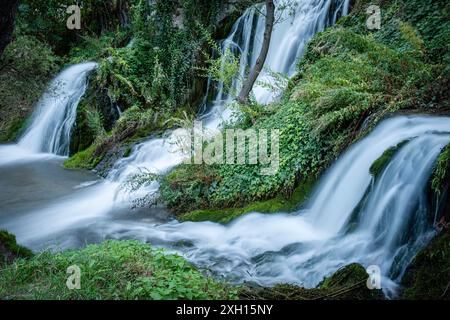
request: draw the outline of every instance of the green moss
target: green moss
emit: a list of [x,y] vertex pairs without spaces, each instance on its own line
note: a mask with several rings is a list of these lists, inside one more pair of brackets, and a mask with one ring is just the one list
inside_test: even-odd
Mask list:
[[27,122],[27,118],[15,118],[4,132],[0,132],[0,142],[9,142],[16,141],[23,132],[26,127]]
[[[41,253],[28,260],[21,259],[6,267],[0,274],[0,299],[81,299],[92,300],[127,299],[131,300],[142,299],[232,299],[236,297],[236,290],[224,284],[205,276],[197,270],[182,257],[167,253],[136,241],[108,241],[99,245],[91,245],[81,250],[53,254],[48,252]],[[66,284],[68,277],[67,268],[74,265],[79,267],[81,272],[80,282],[81,290],[68,290]]]
[[434,170],[432,178],[432,188],[435,193],[441,194],[450,183],[450,144],[448,144],[439,157]]
[[401,143],[396,146],[390,148],[383,153],[382,156],[375,161],[370,168],[370,174],[375,178],[379,176],[389,163],[394,156],[399,150],[403,146],[404,146],[407,141]]
[[33,256],[33,253],[28,249],[17,244],[15,236],[11,234],[4,230],[0,230],[0,266],[5,263],[11,262],[13,260],[17,258],[28,258]]
[[439,299],[450,300],[450,234],[446,233],[441,235],[434,239],[430,245],[418,254],[409,268],[403,280],[404,290],[401,297],[408,300]]
[[241,289],[239,293],[242,299],[257,299],[280,300],[380,300],[385,298],[380,290],[369,290],[366,285],[368,276],[364,268],[358,264],[352,264],[338,270],[335,274],[325,279],[323,283],[316,288],[312,289],[307,289],[293,285],[287,284],[281,284],[271,288],[251,288],[245,287]]
[[291,212],[299,208],[299,206],[307,200],[313,189],[316,179],[310,178],[301,183],[294,191],[292,195],[288,198],[282,195],[278,195],[276,198],[264,201],[255,202],[241,208],[235,208],[211,210],[198,210],[187,213],[180,216],[180,220],[185,221],[193,221],[197,222],[202,221],[210,221],[222,223],[227,223],[245,214],[254,212],[263,213]]
[[96,145],[91,145],[88,149],[79,152],[64,162],[64,167],[67,169],[87,169],[89,170],[94,169],[101,160],[101,157],[96,157],[94,154],[96,150]]
[[126,158],[130,156],[132,152],[133,148],[130,146],[128,146],[123,155],[124,158]]

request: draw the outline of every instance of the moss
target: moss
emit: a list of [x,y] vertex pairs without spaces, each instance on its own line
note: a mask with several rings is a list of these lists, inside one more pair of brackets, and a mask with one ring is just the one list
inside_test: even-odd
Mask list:
[[130,156],[133,150],[134,149],[130,146],[128,146],[125,151],[123,155],[124,158],[126,158]]
[[0,266],[5,263],[9,263],[18,258],[28,258],[33,256],[33,253],[28,249],[17,244],[15,236],[11,234],[4,230],[0,230]]
[[335,274],[325,279],[323,283],[316,288],[312,289],[308,289],[288,284],[282,284],[269,288],[252,288],[246,287],[241,289],[239,293],[242,299],[257,299],[280,300],[381,300],[385,298],[380,290],[369,290],[366,285],[368,276],[364,268],[358,264],[352,264],[338,270]]
[[184,214],[179,217],[181,221],[192,221],[196,222],[203,221],[211,221],[221,223],[227,223],[245,214],[254,212],[263,213],[291,212],[299,208],[299,206],[307,200],[313,189],[316,179],[310,178],[301,183],[294,191],[292,195],[288,198],[282,195],[278,195],[276,198],[264,201],[255,202],[241,208],[234,208],[210,210],[197,210]]
[[449,186],[450,182],[450,144],[445,147],[443,151],[439,157],[434,169],[432,177],[432,188],[434,192],[440,194]]
[[101,160],[101,157],[95,157],[94,154],[96,150],[96,145],[91,145],[88,149],[79,152],[64,162],[64,167],[67,169],[87,169],[89,170],[94,169]]
[[[83,249],[53,254],[49,252],[45,252],[26,260],[20,259],[3,269],[0,275],[0,299],[43,299],[60,300],[75,299],[98,300],[120,299],[127,300],[160,299],[232,299],[236,297],[236,292],[234,288],[205,276],[183,258],[179,256],[166,253],[162,250],[155,249],[148,245],[135,241],[108,241],[98,245],[91,245]],[[66,285],[68,278],[67,269],[71,266],[79,266],[81,273],[80,282],[81,288],[77,290],[69,290]]]
[[450,234],[446,233],[439,236],[433,240],[431,244],[417,255],[410,267],[409,267],[403,280],[404,289],[401,298],[409,300],[438,299],[450,300]]
[[23,132],[26,127],[27,122],[27,118],[16,118],[12,120],[12,122],[4,132],[0,132],[0,142],[7,142],[16,141]]
[[370,173],[374,178],[378,177],[390,162],[391,160],[403,145],[404,146],[407,141],[401,143],[396,146],[390,148],[383,153],[382,156],[375,161],[370,168]]

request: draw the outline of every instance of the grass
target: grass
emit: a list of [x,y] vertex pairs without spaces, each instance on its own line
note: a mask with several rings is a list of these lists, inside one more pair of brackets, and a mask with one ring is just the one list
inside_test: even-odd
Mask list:
[[[144,299],[233,299],[237,297],[236,289],[205,276],[180,256],[169,254],[136,241],[108,241],[98,245],[92,245],[80,250],[53,254],[48,252],[41,253],[27,260],[23,259],[17,260],[0,271],[0,299],[85,299],[94,300],[126,299],[130,300]],[[66,270],[71,266],[79,266],[81,273],[80,282],[81,290],[69,290],[66,285],[69,275]]]

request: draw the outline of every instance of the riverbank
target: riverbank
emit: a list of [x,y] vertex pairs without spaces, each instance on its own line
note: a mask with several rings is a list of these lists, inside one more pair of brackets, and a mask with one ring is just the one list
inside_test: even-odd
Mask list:
[[[52,254],[47,252],[33,254],[28,250],[17,245],[13,236],[4,231],[0,232],[0,253],[4,254],[0,263],[0,299],[48,299],[52,300],[69,299],[93,299],[97,300],[124,299],[134,300],[150,299],[154,300],[167,299],[243,299],[247,300],[260,299],[288,299],[295,300],[330,299],[382,299],[383,295],[379,290],[371,291],[366,286],[368,275],[360,265],[351,265],[338,271],[327,279],[316,289],[306,289],[290,285],[281,285],[271,288],[243,285],[233,285],[222,282],[205,275],[206,271],[198,271],[183,258],[135,241],[107,241],[99,245],[91,245],[79,250]],[[71,266],[77,266],[80,272],[80,289],[68,289],[67,284],[69,275],[66,271]]]
[[[379,300],[385,298],[380,290],[368,290],[367,285],[368,274],[362,266],[354,264],[341,268],[329,277],[324,279],[318,287],[313,289],[306,289],[294,285],[284,284],[266,288],[248,284],[236,286],[211,278],[205,270],[197,270],[183,258],[135,241],[108,241],[99,245],[91,245],[83,249],[54,254],[47,252],[33,254],[27,249],[16,244],[14,236],[4,231],[0,231],[0,299],[100,299],[104,300],[117,299],[214,299],[267,300]],[[405,276],[398,298],[410,300],[421,299],[450,299],[449,286],[450,276],[447,272],[450,252],[450,238],[448,233],[444,233],[439,236],[426,248],[419,253]],[[66,270],[71,266],[77,266],[81,269],[80,289],[68,290],[67,280],[70,275]]]

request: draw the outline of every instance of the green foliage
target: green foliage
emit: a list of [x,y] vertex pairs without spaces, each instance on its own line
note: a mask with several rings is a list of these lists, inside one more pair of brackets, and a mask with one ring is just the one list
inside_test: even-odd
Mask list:
[[187,213],[180,216],[178,218],[183,221],[192,221],[196,222],[203,221],[211,221],[221,223],[228,223],[237,218],[243,215],[254,212],[263,213],[293,212],[302,204],[307,200],[312,192],[315,181],[315,179],[310,178],[305,181],[302,181],[289,198],[282,195],[279,195],[273,199],[262,201],[252,203],[242,208],[235,208],[211,210],[198,210]]
[[0,123],[0,127],[5,127],[5,129],[2,129],[0,135],[0,141],[3,142],[7,142],[16,141],[20,136],[26,128],[27,121],[23,118],[19,118],[13,117],[13,119],[9,119],[9,121],[5,123]]
[[[100,59],[96,77],[91,83],[91,88],[97,88],[96,95],[101,96],[106,94],[106,98],[90,102],[89,110],[104,112],[112,105],[119,106],[124,113],[112,129],[111,136],[98,144],[96,155],[104,153],[117,145],[136,138],[148,136],[151,132],[167,128],[170,119],[184,112],[192,115],[197,112],[197,99],[202,93],[204,79],[197,73],[204,60],[202,53],[208,44],[204,34],[209,34],[220,8],[223,4],[219,0],[209,1],[199,1],[186,0],[177,2],[157,1],[150,3],[146,1],[130,1],[130,10],[132,39],[126,47],[123,43],[130,33],[128,29],[120,29],[113,32],[104,32],[100,35],[84,35],[82,43],[71,50],[72,61]],[[82,114],[77,121],[81,126],[86,116]]]
[[103,126],[103,117],[101,113],[97,110],[86,110],[86,113],[87,123],[90,129],[93,133],[97,140],[102,139],[107,135]]
[[[188,182],[179,183],[171,178],[178,174],[169,175],[162,193],[164,200],[177,211],[190,211],[193,205],[199,208],[234,207],[244,205],[249,202],[273,198],[281,193],[289,195],[303,178],[320,174],[342,151],[348,145],[363,135],[387,114],[405,108],[415,108],[421,105],[416,94],[424,83],[432,80],[430,67],[418,58],[421,56],[414,51],[397,51],[379,42],[369,35],[361,35],[337,26],[318,35],[313,39],[305,56],[299,65],[299,74],[290,83],[282,101],[268,107],[269,113],[256,113],[237,125],[246,128],[273,130],[280,129],[280,168],[274,176],[260,176],[260,165],[224,165],[208,168],[212,180],[207,186],[195,177],[205,170],[201,167],[188,169],[192,172],[192,179]],[[372,114],[371,120],[365,128],[361,130],[364,119]],[[184,166],[174,171],[185,171]]]
[[21,36],[17,35],[14,40],[6,49],[0,60],[0,141],[11,141],[16,139],[25,125],[27,117],[31,112],[32,107],[37,101],[43,92],[47,83],[56,71],[60,60],[55,56],[50,48],[44,43],[31,36]]
[[[135,193],[147,187],[150,187],[153,183],[157,183],[161,177],[156,174],[147,170],[140,170],[142,171],[130,177],[121,185],[121,189],[129,193]],[[153,193],[148,193],[142,197],[138,197],[132,200],[134,209],[135,208],[149,207],[157,204],[157,192]]]
[[[98,47],[102,45],[102,40],[101,35],[109,33],[109,41],[113,44],[122,47],[129,37],[128,33],[129,29],[124,18],[128,16],[129,7],[138,1],[132,0],[124,0],[120,1],[110,0],[89,0],[77,1],[81,9],[81,30],[69,30],[66,25],[67,20],[71,14],[66,12],[68,6],[76,3],[64,0],[22,0],[19,7],[17,28],[20,33],[33,36],[44,42],[48,43],[58,54],[65,55],[69,53],[74,54],[80,58],[82,56],[88,57],[89,52],[95,53],[89,49],[90,45],[93,47]],[[80,49],[76,49],[75,46],[81,46],[86,52],[81,54]],[[90,40],[95,39],[100,37],[100,42]]]
[[111,48],[116,48],[114,49],[120,48],[128,41],[129,37],[128,32],[119,29],[118,31],[114,32],[110,32],[104,33],[100,36],[94,35],[87,35],[82,37],[82,42],[77,45],[72,47],[69,53],[70,61],[72,63],[79,63],[85,61],[91,61],[108,58]]
[[17,244],[15,236],[11,234],[4,230],[0,230],[0,272],[3,265],[11,262],[15,259],[20,258],[29,258],[33,256],[33,253],[28,249]]
[[217,56],[213,58],[208,56],[207,62],[208,68],[200,69],[205,72],[204,77],[210,77],[214,81],[223,83],[224,91],[228,94],[232,96],[236,96],[239,92],[233,92],[233,82],[239,74],[239,59],[228,47],[223,54],[217,47],[215,51]]
[[[41,253],[28,260],[18,260],[0,272],[0,298],[7,299],[69,299],[106,300],[124,299],[128,300],[145,299],[157,300],[164,299],[236,299],[236,290],[203,275],[184,259],[177,255],[169,254],[136,241],[109,241],[99,245],[91,245],[81,250],[53,254],[48,252]],[[66,271],[68,267],[76,264],[81,270],[81,290],[68,290],[66,286],[67,276]]]
[[448,145],[443,151],[439,157],[434,170],[432,178],[432,188],[435,193],[440,194],[445,190],[445,188],[449,186],[450,180],[450,145]]

